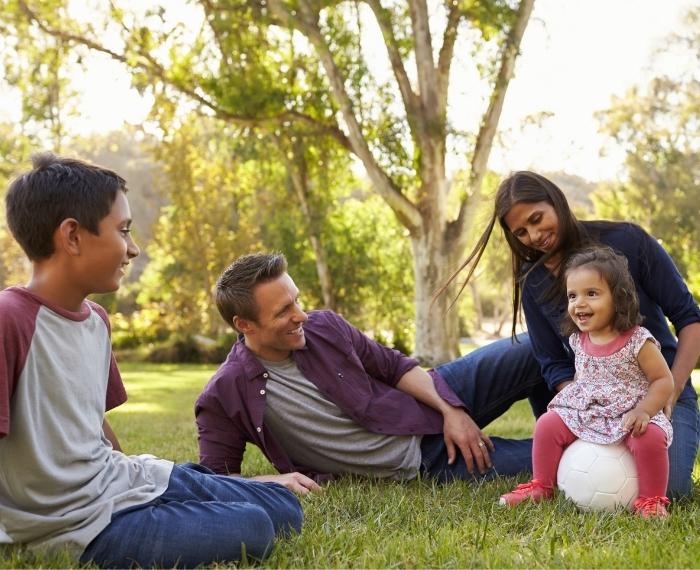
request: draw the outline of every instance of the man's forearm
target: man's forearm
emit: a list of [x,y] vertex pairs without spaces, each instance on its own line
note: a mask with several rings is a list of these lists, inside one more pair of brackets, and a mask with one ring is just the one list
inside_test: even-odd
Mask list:
[[427,405],[443,414],[456,408],[443,399],[436,390],[432,379],[429,374],[419,367],[415,367],[403,375],[396,385],[396,388],[410,395],[423,404]]
[[468,471],[472,472],[475,466],[481,474],[492,465],[489,452],[493,450],[493,443],[481,430],[467,412],[464,406],[454,406],[440,396],[435,387],[432,377],[419,367],[415,367],[402,376],[396,387],[413,397],[418,401],[440,412],[443,417],[443,435],[445,442],[449,465],[455,462],[459,453],[463,457]]

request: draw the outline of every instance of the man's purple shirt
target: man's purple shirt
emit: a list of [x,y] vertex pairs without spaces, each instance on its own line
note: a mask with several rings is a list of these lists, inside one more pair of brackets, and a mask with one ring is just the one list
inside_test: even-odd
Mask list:
[[[419,435],[441,433],[443,428],[443,419],[440,413],[394,387],[404,374],[418,365],[416,360],[374,342],[338,315],[329,311],[313,311],[304,325],[306,346],[293,352],[292,356],[302,374],[318,388],[320,392],[360,425],[372,432],[397,435]],[[267,371],[240,338],[196,401],[195,413],[199,437],[200,462],[219,474],[239,473],[246,443],[250,441],[259,447],[280,473],[298,471],[320,479],[327,477],[314,471],[313,466],[295,465],[265,426],[263,420],[266,398]],[[464,404],[436,371],[430,371],[437,392],[447,403],[464,408]]]

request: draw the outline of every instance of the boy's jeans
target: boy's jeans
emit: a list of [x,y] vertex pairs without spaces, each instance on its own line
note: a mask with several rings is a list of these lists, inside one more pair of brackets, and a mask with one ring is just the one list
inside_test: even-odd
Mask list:
[[[533,355],[528,334],[522,334],[518,336],[519,343],[512,343],[510,338],[497,341],[474,351],[454,361],[437,367],[438,371],[467,407],[473,420],[482,428],[506,412],[514,402],[528,398],[536,418],[544,412],[553,395],[542,378],[539,366]],[[512,440],[491,437],[496,450],[490,455],[494,465],[484,476],[469,474],[461,454],[452,466],[447,464],[447,457],[442,434],[424,436],[421,447],[423,471],[441,480],[458,479],[487,479],[499,475],[512,475],[531,471],[531,440]],[[688,384],[678,401],[672,417],[674,433],[673,445],[669,448],[670,468],[668,497],[688,496],[692,490],[692,471],[700,437],[700,418],[695,390]]]
[[114,515],[111,522],[88,546],[80,559],[81,563],[93,562],[101,567],[126,568],[136,565],[146,568],[156,566],[167,568],[191,568],[201,564],[209,565],[217,561],[239,561],[245,552],[248,557],[263,559],[271,550],[275,536],[301,530],[303,516],[299,501],[292,492],[277,484],[217,475],[198,464],[174,465],[167,490],[158,498],[146,504],[121,511]]

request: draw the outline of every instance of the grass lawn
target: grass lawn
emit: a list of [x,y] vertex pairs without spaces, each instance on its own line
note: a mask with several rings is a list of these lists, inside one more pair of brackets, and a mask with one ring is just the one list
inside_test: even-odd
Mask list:
[[[496,504],[499,496],[519,482],[509,478],[477,486],[459,483],[441,486],[425,480],[403,484],[344,479],[327,487],[324,492],[302,498],[306,518],[303,534],[279,543],[270,558],[258,565],[265,568],[368,568],[463,567],[504,568],[700,568],[700,497],[697,489],[692,500],[673,505],[671,518],[664,523],[640,520],[628,514],[581,513],[561,498],[551,503],[505,511]],[[129,402],[108,415],[126,453],[151,453],[180,462],[197,461],[196,434],[193,419],[193,402],[214,368],[194,365],[151,365],[138,363],[121,366],[130,397]],[[63,556],[37,557],[18,547],[1,547],[0,568],[53,568],[70,566],[69,560]],[[533,422],[528,405],[523,401],[485,430],[491,435],[526,437],[531,433]],[[271,473],[271,467],[257,449],[248,449],[243,470],[248,475]],[[696,479],[700,477],[700,460],[695,462]]]

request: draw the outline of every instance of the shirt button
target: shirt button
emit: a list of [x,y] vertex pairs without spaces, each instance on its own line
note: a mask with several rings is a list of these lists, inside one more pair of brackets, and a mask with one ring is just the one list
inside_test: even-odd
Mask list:
[[264,373],[263,374],[263,378],[268,378],[268,376],[269,376],[267,372],[266,372]]
[[260,392],[261,395],[264,395],[266,391],[263,389],[261,389]]
[[343,379],[343,374],[339,372],[337,373],[339,374],[337,374],[340,379]]
[[262,430],[262,428],[261,427],[257,427],[256,430],[257,432],[261,432]]

